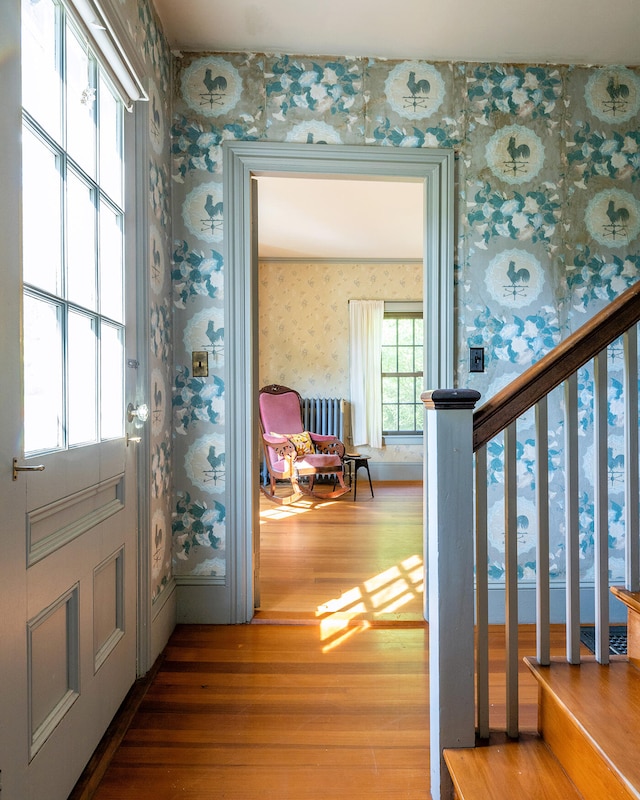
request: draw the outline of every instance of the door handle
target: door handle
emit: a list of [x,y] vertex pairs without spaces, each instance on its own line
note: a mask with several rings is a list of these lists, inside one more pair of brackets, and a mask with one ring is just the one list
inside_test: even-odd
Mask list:
[[45,465],[23,466],[19,466],[17,458],[13,458],[13,475],[12,480],[16,481],[18,476],[18,472],[22,472],[45,471]]

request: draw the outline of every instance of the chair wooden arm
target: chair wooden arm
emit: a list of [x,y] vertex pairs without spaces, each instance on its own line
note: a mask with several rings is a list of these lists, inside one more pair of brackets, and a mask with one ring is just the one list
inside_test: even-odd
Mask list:
[[345,450],[345,446],[340,440],[335,437],[311,433],[311,438],[316,449],[316,452],[329,455],[338,455],[341,460],[344,460]]
[[263,444],[266,447],[270,447],[276,454],[279,459],[285,459],[289,456],[294,458],[298,455],[295,447],[288,439],[267,434],[262,434]]

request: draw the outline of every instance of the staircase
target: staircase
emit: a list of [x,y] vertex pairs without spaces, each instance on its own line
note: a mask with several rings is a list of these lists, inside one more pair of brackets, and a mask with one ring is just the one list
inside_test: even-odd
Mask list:
[[640,594],[614,588],[613,593],[628,606],[628,656],[613,657],[608,665],[601,665],[593,659],[583,659],[579,665],[553,659],[548,666],[540,665],[534,657],[524,659],[539,685],[539,735],[522,735],[517,739],[510,739],[503,734],[494,734],[474,748],[444,750],[444,759],[452,779],[457,800],[573,800],[640,800],[640,761],[638,750],[640,731],[640,626]]

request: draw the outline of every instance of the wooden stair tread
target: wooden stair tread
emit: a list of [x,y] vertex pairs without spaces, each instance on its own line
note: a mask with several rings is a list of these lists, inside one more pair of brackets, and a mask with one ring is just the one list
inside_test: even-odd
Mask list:
[[[596,756],[602,760],[624,788],[627,796],[640,798],[640,760],[638,756],[637,742],[640,731],[640,675],[637,669],[625,659],[612,659],[608,666],[599,665],[594,659],[583,660],[580,665],[572,665],[563,660],[552,659],[550,666],[540,666],[534,658],[524,659],[538,681],[542,691],[546,692],[558,709],[562,709]],[[542,729],[542,735],[551,741],[558,732],[550,731],[548,737]]]
[[518,740],[510,740],[505,735],[492,734],[488,744],[470,748],[444,750],[444,758],[453,780],[457,799],[462,800],[513,800],[580,800],[581,796],[569,779],[559,763],[542,739],[534,734],[522,734]]
[[622,587],[616,586],[612,586],[610,589],[611,593],[629,608],[637,613],[640,613],[640,592],[632,592]]

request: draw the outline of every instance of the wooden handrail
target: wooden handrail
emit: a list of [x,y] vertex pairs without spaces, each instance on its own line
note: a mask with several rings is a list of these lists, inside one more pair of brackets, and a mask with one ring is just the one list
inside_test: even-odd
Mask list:
[[564,340],[515,380],[491,398],[474,413],[473,426],[474,452],[484,445],[571,375],[640,320],[640,281],[638,281]]

